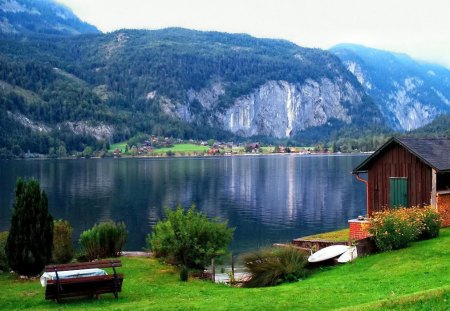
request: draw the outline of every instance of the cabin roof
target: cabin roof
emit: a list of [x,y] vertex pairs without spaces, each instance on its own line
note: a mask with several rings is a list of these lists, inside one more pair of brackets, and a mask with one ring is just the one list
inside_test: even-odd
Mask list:
[[365,172],[367,172],[372,163],[392,144],[399,144],[417,157],[428,166],[435,169],[440,172],[450,171],[450,139],[437,139],[401,138],[393,137],[364,161],[355,168],[352,172],[354,174]]

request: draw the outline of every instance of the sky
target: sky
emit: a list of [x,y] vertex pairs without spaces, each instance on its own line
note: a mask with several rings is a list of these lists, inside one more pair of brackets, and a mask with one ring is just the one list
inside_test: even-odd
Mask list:
[[105,33],[124,28],[141,29],[157,29],[169,27],[182,27],[191,29],[220,31],[232,33],[247,33],[256,37],[285,39],[302,46],[326,49],[340,43],[355,43],[375,48],[405,53],[414,58],[444,65],[450,69],[450,0],[444,0],[183,0],[56,0],[69,7],[83,20],[96,26]]

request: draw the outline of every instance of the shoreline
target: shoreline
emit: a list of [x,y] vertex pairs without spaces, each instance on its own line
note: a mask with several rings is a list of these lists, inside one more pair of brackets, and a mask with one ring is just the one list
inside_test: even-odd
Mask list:
[[4,159],[0,159],[1,160],[45,160],[69,160],[110,159],[155,159],[186,158],[215,158],[238,157],[247,157],[270,156],[337,156],[352,156],[369,155],[374,152],[359,152],[357,153],[241,153],[222,155],[210,155],[206,154],[202,155],[178,155],[176,154],[172,156],[162,155],[143,155],[131,156],[127,155],[117,156],[93,157],[85,158],[87,157],[48,157],[44,156],[24,158]]

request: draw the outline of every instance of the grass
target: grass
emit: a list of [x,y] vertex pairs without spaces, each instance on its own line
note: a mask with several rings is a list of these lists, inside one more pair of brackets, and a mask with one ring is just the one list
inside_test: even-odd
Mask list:
[[158,154],[162,154],[167,152],[170,150],[175,153],[179,154],[182,153],[186,153],[203,152],[207,151],[211,148],[208,146],[204,146],[193,144],[188,144],[190,143],[186,144],[175,144],[173,147],[165,148],[154,149],[153,153]]
[[120,143],[111,144],[109,150],[110,151],[114,151],[117,147],[120,151],[121,150],[122,153],[125,152],[125,147],[127,143],[128,142],[118,142]]
[[323,233],[309,236],[303,237],[300,239],[309,240],[324,240],[338,242],[347,242],[349,239],[349,230],[348,228],[346,229],[338,230],[336,231]]
[[[163,148],[154,149],[153,154],[164,154],[170,150],[175,153],[180,154],[187,154],[197,152],[205,152],[209,150],[209,146],[204,146],[193,144],[188,144],[175,144],[173,147]],[[119,142],[121,143],[111,144],[110,147],[109,151],[114,151],[117,147],[123,154],[125,151],[125,147],[127,143],[125,142]]]
[[122,310],[130,309],[137,310],[184,310],[188,309],[201,310],[261,310],[265,309],[280,310],[327,310],[344,308],[354,310],[450,310],[450,228],[442,229],[440,238],[413,243],[409,248],[379,254],[357,259],[354,263],[318,270],[305,280],[268,288],[233,288],[204,281],[192,280],[186,283],[178,281],[178,273],[171,267],[165,266],[150,258],[123,258],[123,266],[120,270],[125,276],[122,294],[117,302],[111,294],[104,294],[100,300],[78,299],[59,306],[52,302],[44,300],[44,290],[40,285],[38,280],[30,281],[21,280],[10,274],[0,275],[0,305],[2,310],[24,309],[43,310],[60,309],[87,310],[101,310],[105,309]]

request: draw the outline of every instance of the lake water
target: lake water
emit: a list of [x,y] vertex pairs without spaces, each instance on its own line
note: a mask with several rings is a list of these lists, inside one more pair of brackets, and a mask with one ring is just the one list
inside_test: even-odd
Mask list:
[[348,156],[275,155],[267,156],[143,159],[103,159],[0,161],[0,231],[7,230],[9,227],[16,177],[33,177],[39,180],[49,199],[49,208],[54,218],[68,219],[74,228],[74,241],[85,230],[102,220],[125,221],[129,234],[126,250],[141,250],[145,245],[145,239],[151,228],[164,214],[164,206],[172,207],[180,203],[187,207],[192,203],[209,216],[229,220],[229,224],[236,228],[231,249],[236,253],[277,242],[285,242],[298,237],[347,227],[347,220],[365,213],[365,187],[350,174],[352,169],[364,159],[366,155]]

